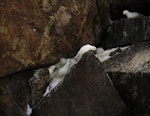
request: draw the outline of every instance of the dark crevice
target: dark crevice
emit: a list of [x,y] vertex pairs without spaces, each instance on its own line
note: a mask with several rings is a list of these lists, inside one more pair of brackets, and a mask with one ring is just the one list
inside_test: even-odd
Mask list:
[[123,13],[124,10],[129,10],[131,12],[137,12],[143,14],[145,16],[150,16],[150,3],[129,3],[125,4],[119,5],[116,6],[112,4],[110,4],[110,14],[111,20],[118,20],[122,18],[126,18],[125,14],[124,16]]
[[10,83],[12,80],[12,76],[10,75],[9,77],[8,75],[9,78]]
[[[111,26],[109,25],[103,30],[101,38],[101,44],[100,42],[99,46],[103,47],[104,50],[111,49],[113,47],[108,47],[107,43],[108,44],[107,40],[108,41],[106,38],[106,37],[108,33],[108,28]],[[117,46],[116,47],[124,47],[133,45],[132,41],[131,43],[124,43],[123,45],[123,43]],[[114,42],[115,42],[115,41],[114,40]],[[115,47],[114,47],[114,48],[115,48]]]

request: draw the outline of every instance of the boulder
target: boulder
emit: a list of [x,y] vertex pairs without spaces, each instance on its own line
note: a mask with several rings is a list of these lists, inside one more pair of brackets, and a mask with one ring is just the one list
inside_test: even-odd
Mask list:
[[107,72],[113,83],[120,95],[124,102],[126,103],[128,111],[128,115],[135,116],[146,116],[150,115],[150,99],[149,101],[150,95],[149,91],[150,87],[150,62],[150,42],[146,42],[138,44],[137,44],[130,47],[119,54],[104,62],[103,63],[104,68],[105,66],[105,71]]
[[150,42],[145,42],[141,43],[135,44],[128,48],[118,54],[114,56],[108,60],[104,62],[103,63],[104,66],[106,71],[108,72],[112,71],[113,72],[118,72],[116,71],[123,72],[149,72],[150,70],[149,70],[150,54]]
[[105,115],[112,116],[121,116],[125,115],[125,111],[126,109],[125,105],[120,98],[120,97],[117,92],[114,88],[111,82],[105,74],[104,69],[103,69],[101,64],[98,59],[94,56],[93,52],[87,52],[83,57],[79,63],[72,67],[72,68],[69,74],[67,74],[63,81],[64,82],[55,89],[55,91],[50,92],[50,96],[46,96],[34,110],[33,108],[32,116],[50,116],[48,115],[55,116],[86,116],[107,116]]
[[[0,12],[1,16],[0,21],[0,41],[1,45],[0,48],[0,64],[1,64],[0,68],[1,72],[0,73],[0,77],[4,76],[29,68],[35,68],[49,65],[57,62],[60,58],[65,57],[70,57],[76,54],[76,53],[81,46],[87,43],[92,44],[97,44],[96,36],[99,37],[101,28],[101,24],[99,18],[99,14],[97,8],[97,4],[96,0],[90,0],[86,1],[76,0],[77,1],[66,0],[62,1],[52,0],[22,1],[14,0],[12,1],[0,1]],[[102,12],[107,4],[103,4],[101,10]],[[99,25],[96,27],[95,29],[95,25]]]
[[109,26],[106,33],[105,32],[104,44],[106,45],[103,45],[106,49],[109,48],[115,47],[128,45],[140,42],[148,41],[150,40],[149,35],[150,37],[150,28],[149,30],[150,22],[149,24],[150,18],[148,17],[143,17],[141,18],[127,19],[123,19],[116,21]]
[[31,98],[29,85],[28,82],[29,79],[32,75],[32,71],[30,70],[24,70],[26,71],[16,73],[12,75],[5,77],[0,78],[0,115],[3,116],[27,116],[26,113],[27,103],[29,103]]

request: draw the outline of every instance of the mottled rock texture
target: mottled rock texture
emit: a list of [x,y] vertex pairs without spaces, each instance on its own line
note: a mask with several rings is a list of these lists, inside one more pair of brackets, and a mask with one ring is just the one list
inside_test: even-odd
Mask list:
[[0,116],[26,116],[26,113],[27,103],[30,103],[30,89],[28,83],[29,78],[32,76],[32,71],[26,70],[27,71],[19,72],[13,75],[0,78]]
[[150,114],[150,91],[149,93],[150,87],[150,73],[144,72],[135,72],[137,73],[131,72],[109,72],[109,75],[112,80],[113,83],[127,107],[128,111],[128,115],[131,116],[149,116]]
[[[52,90],[51,96],[40,99],[48,84],[47,77],[49,75],[47,72],[47,68],[41,72],[40,78],[32,78],[34,81],[32,79],[32,87],[30,86],[31,78],[33,76],[33,72],[30,70],[25,70],[21,72],[16,73],[10,76],[0,78],[0,112],[1,116],[26,116],[27,104],[29,104],[33,109],[32,116],[50,116],[48,115],[55,116],[68,116],[72,115],[77,116],[75,115],[82,116],[95,116],[99,115],[104,116],[108,115],[115,116],[126,116],[126,108],[124,102],[120,98],[109,79],[106,76],[101,64],[98,60],[94,55],[93,52],[87,52],[83,57],[79,63],[72,68],[70,73],[66,75],[65,79],[62,84],[53,91]],[[40,101],[38,105],[37,104],[38,99]],[[36,107],[33,105],[37,105]]]
[[104,66],[106,71],[110,71],[115,72],[119,71],[120,72],[150,72],[149,66],[150,60],[150,42],[143,42],[145,43],[141,43],[135,44],[130,47],[119,54],[104,62],[103,63]]
[[93,52],[87,52],[83,57],[79,63],[73,67],[71,71],[65,78],[62,85],[59,86],[56,90],[56,91],[51,93],[51,97],[46,97],[48,98],[43,99],[42,103],[34,110],[32,116],[50,116],[48,115],[55,116],[106,116],[121,116],[125,115],[125,105],[122,101],[118,95],[109,79],[106,76],[101,64],[98,59],[94,56]]
[[[13,0],[11,1],[0,1],[0,8],[0,41],[1,45],[0,48],[0,65],[1,63],[0,70],[1,70],[0,77],[19,71],[23,69],[37,67],[50,64],[55,63],[62,57],[69,57],[74,55],[81,46],[87,43],[94,44],[98,41],[94,38],[100,36],[101,24],[99,18],[98,8],[97,6],[98,4],[96,0],[89,0],[85,1],[77,0],[66,0],[62,1],[54,0],[31,0],[23,1]],[[102,8],[104,8],[109,5],[107,3],[102,5],[101,12],[106,10]],[[95,25],[98,25],[96,29]]]
[[105,37],[104,39],[105,43],[105,47],[108,48],[116,47],[119,46],[123,46],[135,43],[147,41],[149,40],[150,42],[150,27],[149,29],[150,25],[150,18],[148,17],[143,18],[145,17],[141,18],[127,19],[123,19],[116,21],[108,27],[106,34],[105,32]]
[[128,109],[128,115],[131,116],[149,116],[150,114],[150,91],[149,93],[150,85],[150,42],[144,42],[146,43],[141,43],[134,45],[128,49],[124,51],[103,63],[103,64],[105,67],[106,73],[107,71],[114,85],[118,91],[120,95],[126,104]]

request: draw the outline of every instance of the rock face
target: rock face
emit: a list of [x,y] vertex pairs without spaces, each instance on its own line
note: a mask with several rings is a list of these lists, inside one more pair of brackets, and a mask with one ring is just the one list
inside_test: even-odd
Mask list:
[[119,54],[106,61],[103,63],[106,71],[110,71],[117,72],[117,71],[124,72],[149,72],[150,70],[149,70],[150,54],[150,42],[145,42],[143,43],[135,44],[122,52]]
[[120,46],[128,45],[134,43],[142,42],[150,40],[149,35],[150,37],[150,28],[149,30],[150,22],[149,24],[150,18],[148,17],[144,17],[146,18],[142,18],[126,19],[122,19],[117,21],[112,24],[111,25],[108,29],[105,35],[104,42],[105,40],[105,46],[106,48],[110,48]]
[[29,78],[32,76],[32,71],[26,70],[27,71],[19,72],[11,76],[4,77],[0,78],[0,115],[3,116],[26,116],[26,107],[28,102],[29,104],[30,98],[30,89],[28,83]]
[[[7,1],[2,0],[0,3],[0,12],[1,16],[0,21],[0,79],[0,116],[27,116],[27,106],[30,105],[33,109],[32,116],[82,116],[138,116],[146,116],[150,115],[150,96],[149,92],[150,74],[150,38],[149,20],[150,12],[150,4],[149,0],[96,0],[62,0],[35,0],[21,1],[17,0]],[[117,47],[131,44],[135,44],[133,46],[123,51],[119,49],[115,50],[111,55],[114,56],[110,59],[105,61],[101,64],[91,51],[85,54],[79,63],[72,67],[71,72],[67,74],[61,85],[57,88],[48,96],[42,98],[44,92],[50,80],[48,68],[44,68],[40,73],[41,75],[37,78],[31,78],[35,69],[48,66],[57,62],[61,58],[65,58],[74,56],[82,45],[87,44],[102,46],[107,49],[108,48]],[[121,12],[126,9],[142,13],[144,17],[132,19],[127,19]]]
[[32,116],[50,116],[48,115],[55,116],[62,116],[62,114],[65,116],[71,116],[69,115],[78,116],[99,116],[97,115],[104,116],[108,115],[115,116],[123,116],[123,113],[125,113],[125,106],[124,104],[118,95],[110,81],[105,75],[105,73],[100,62],[95,57],[93,53],[92,52],[88,52],[88,53],[84,55],[80,62],[72,68],[72,70],[65,78],[62,85],[59,86],[56,91],[51,94],[51,97],[48,97],[43,100],[42,104],[41,104],[33,111]]
[[120,94],[121,97],[127,106],[128,110],[128,115],[131,116],[149,116],[150,114],[150,95],[149,91],[150,87],[149,82],[150,84],[150,72],[136,72],[138,73],[130,72],[109,72],[109,76],[110,76],[114,85],[117,89],[117,90]]
[[135,116],[146,116],[150,115],[150,99],[149,101],[150,95],[149,91],[150,87],[150,84],[149,86],[150,80],[150,53],[150,42],[146,42],[148,43],[142,43],[134,45],[130,48],[103,63],[104,66],[109,75],[112,80],[113,83],[120,94],[125,103],[126,103],[129,113],[128,115]]
[[[80,47],[86,43],[95,44],[96,30],[101,30],[101,24],[99,22],[100,20],[94,21],[99,16],[97,8],[97,4],[96,0],[81,1],[79,0],[73,1],[69,0],[59,1],[53,0],[47,1],[49,0],[25,1],[20,1],[15,0],[11,1],[0,1],[0,12],[1,16],[0,21],[0,44],[1,42],[0,51],[0,65],[1,63],[0,70],[1,70],[0,77],[19,71],[23,69],[37,67],[50,64],[55,63],[62,57],[69,57],[74,55]],[[96,24],[100,24],[95,30],[94,25],[98,25]],[[104,7],[108,4],[103,4]],[[98,33],[101,31],[97,31]],[[103,11],[103,9],[100,10]]]
[[31,100],[32,108],[37,107],[40,102],[41,99],[43,95],[43,92],[45,92],[45,88],[46,88],[50,81],[50,77],[49,73],[48,68],[41,68],[43,69],[38,69],[39,71],[39,76],[34,76],[34,75],[30,78],[29,83],[29,85],[31,89]]
[[32,78],[32,86],[29,87],[31,80],[32,75],[33,77],[33,71],[29,70],[26,70],[22,72],[19,72],[10,76],[0,78],[0,112],[1,116],[26,116],[27,108],[28,103],[33,109],[32,116],[47,116],[51,115],[58,116],[62,116],[62,114],[66,116],[75,115],[80,115],[93,116],[99,115],[104,116],[108,115],[115,116],[125,116],[125,112],[126,108],[124,102],[120,98],[120,97],[114,88],[110,81],[106,76],[101,64],[98,60],[94,55],[93,52],[87,52],[83,57],[79,63],[72,68],[70,73],[66,76],[62,84],[54,91],[52,91],[51,96],[40,99],[48,84],[49,80],[47,68],[46,68],[40,72],[40,78]]

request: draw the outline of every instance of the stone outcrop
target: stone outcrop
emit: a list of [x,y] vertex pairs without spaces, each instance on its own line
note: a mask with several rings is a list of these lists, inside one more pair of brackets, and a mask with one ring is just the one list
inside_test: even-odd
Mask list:
[[108,78],[105,74],[104,69],[103,69],[101,64],[98,59],[94,56],[93,52],[87,52],[83,57],[79,63],[72,68],[71,72],[67,75],[66,76],[62,84],[53,92],[52,92],[50,96],[43,99],[43,100],[36,109],[33,110],[32,116],[50,116],[48,115],[55,116],[60,116],[63,114],[64,116],[68,116],[72,115],[77,116],[95,116],[99,115],[104,116],[108,115],[115,116],[121,116],[125,115],[125,105],[120,98],[114,88],[112,84]]
[[27,70],[25,71],[16,73],[16,74],[9,76],[0,78],[0,115],[3,116],[28,116],[26,115],[26,111],[27,103],[31,102],[30,101],[30,90],[29,86],[28,81],[33,74],[33,72],[29,70]]
[[117,72],[117,71],[124,72],[138,72],[140,71],[145,72],[149,72],[150,70],[149,71],[150,55],[150,42],[145,42],[143,43],[135,44],[125,50],[119,54],[106,61],[103,63],[106,71],[110,71]]
[[[27,104],[29,104],[33,109],[32,116],[50,116],[48,115],[55,116],[61,116],[62,114],[65,116],[76,115],[80,116],[81,115],[91,116],[96,115],[107,116],[105,115],[118,116],[126,116],[126,107],[124,103],[121,99],[108,77],[107,77],[101,64],[98,59],[94,56],[93,52],[87,52],[83,57],[79,63],[72,67],[71,72],[67,74],[62,84],[55,89],[55,91],[52,91],[50,95],[45,97],[41,99],[44,92],[48,83],[48,77],[49,73],[47,73],[47,68],[43,69],[40,73],[41,74],[39,78],[30,78],[33,76],[33,72],[31,70],[27,70],[22,72],[19,72],[11,76],[4,77],[0,79],[0,92],[1,90],[0,99],[0,114],[3,116],[26,116]],[[34,82],[31,87],[30,82]]]
[[150,81],[150,72],[136,72],[138,73],[132,72],[109,72],[109,75],[112,80],[113,83],[127,107],[128,115],[131,116],[149,116],[150,114],[150,101],[149,99],[150,95],[149,91],[150,87],[149,85]]
[[[149,37],[150,35],[149,28],[150,4],[149,0],[93,0],[62,0],[34,0],[22,1],[16,0],[6,1],[2,0],[0,3],[0,12],[1,16],[0,21],[0,71],[0,116],[27,116],[27,106],[29,106],[33,109],[32,116],[57,116],[61,115],[70,116],[75,115],[95,116],[99,115],[104,116],[146,116],[150,115],[150,96],[149,92],[150,74],[150,41]],[[49,71],[47,67],[58,62],[60,58],[64,58],[73,57],[77,52],[81,46],[87,43],[108,49],[114,47],[119,47],[110,54],[109,55],[107,49],[103,55],[99,54],[100,57],[111,58],[103,61],[101,64],[92,52],[87,52],[79,63],[72,67],[70,73],[66,75],[61,85],[59,86],[51,92],[50,96],[42,96],[50,81]],[[136,12],[142,13],[144,16],[139,18],[131,19],[127,19],[122,13],[125,9]],[[33,76],[34,70],[41,68],[39,77]],[[124,46],[134,44],[130,47],[124,50],[121,49],[120,46]]]
[[[12,1],[0,1],[0,12],[1,16],[0,21],[0,44],[1,42],[0,51],[0,65],[1,63],[0,70],[1,70],[0,77],[28,68],[32,68],[39,67],[55,63],[62,57],[70,57],[74,55],[82,45],[87,43],[94,44],[98,41],[94,38],[100,36],[101,24],[97,17],[99,17],[96,0],[81,1],[79,0],[73,1],[69,0],[59,1],[53,0],[47,1],[49,0],[25,1],[20,1],[14,0]],[[109,4],[103,4],[104,8],[107,5]],[[101,12],[104,11],[101,7]],[[96,27],[95,29],[95,25],[99,25]]]
[[121,46],[129,45],[135,43],[147,41],[150,41],[149,35],[150,37],[150,29],[149,31],[150,22],[149,24],[150,18],[148,17],[141,17],[143,18],[126,19],[126,18],[116,21],[110,25],[110,26],[105,34],[105,36],[104,40],[105,46],[106,48],[110,48],[114,47]]
[[150,108],[149,110],[150,104],[150,99],[149,101],[150,95],[149,91],[150,87],[149,85],[150,81],[150,78],[149,80],[150,74],[150,42],[146,42],[144,43],[140,43],[132,46],[119,54],[115,56],[109,60],[105,61],[103,64],[105,67],[106,73],[107,71],[113,83],[123,99],[127,106],[129,115],[134,116],[138,116],[136,115],[142,116],[146,115],[146,116],[150,115]]

